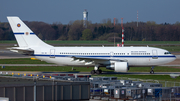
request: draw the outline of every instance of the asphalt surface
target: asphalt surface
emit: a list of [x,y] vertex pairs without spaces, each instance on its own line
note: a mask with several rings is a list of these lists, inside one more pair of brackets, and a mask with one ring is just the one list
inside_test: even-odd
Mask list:
[[[70,74],[85,75],[91,75],[90,72],[46,72],[32,71],[0,71],[0,74],[13,74],[11,73],[15,74],[19,74],[17,73],[22,74]],[[99,75],[109,75],[113,74],[126,75],[166,75],[175,74],[180,75],[180,72],[154,72],[154,74],[150,74],[149,72],[128,72],[124,73],[118,72],[101,72],[103,73]]]
[[6,59],[19,58],[29,58],[29,56],[27,56],[20,54],[12,52],[8,50],[0,50],[0,59]]

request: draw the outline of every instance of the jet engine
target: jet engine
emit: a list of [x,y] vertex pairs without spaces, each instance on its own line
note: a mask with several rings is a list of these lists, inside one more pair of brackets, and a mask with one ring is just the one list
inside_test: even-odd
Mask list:
[[109,65],[111,66],[106,66],[107,69],[114,69],[115,72],[127,72],[129,70],[128,63],[126,62],[114,62],[114,64]]

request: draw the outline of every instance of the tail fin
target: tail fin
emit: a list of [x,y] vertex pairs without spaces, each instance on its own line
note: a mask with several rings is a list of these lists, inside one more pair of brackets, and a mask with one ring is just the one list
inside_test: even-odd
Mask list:
[[23,22],[24,21],[21,21],[19,17],[15,17],[13,16],[11,17],[7,17],[8,20],[12,29],[16,39],[18,43],[19,47],[29,47],[44,46],[46,47],[51,46],[45,43],[40,39],[37,37],[35,33],[33,33],[33,31],[26,26]]

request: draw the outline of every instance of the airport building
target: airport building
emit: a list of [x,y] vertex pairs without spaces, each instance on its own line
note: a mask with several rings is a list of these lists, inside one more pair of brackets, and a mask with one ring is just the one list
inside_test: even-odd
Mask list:
[[120,101],[118,100],[131,101],[160,101],[175,100],[179,100],[180,98],[180,86],[167,87],[163,87],[163,84],[157,83],[139,81],[119,79],[116,77],[92,77],[89,75],[85,75],[63,74],[30,74],[22,75],[18,74],[20,75],[6,76],[1,76],[0,79],[0,100],[4,98],[5,99],[10,99],[6,101],[48,101],[81,100],[107,100],[105,101],[111,100]]

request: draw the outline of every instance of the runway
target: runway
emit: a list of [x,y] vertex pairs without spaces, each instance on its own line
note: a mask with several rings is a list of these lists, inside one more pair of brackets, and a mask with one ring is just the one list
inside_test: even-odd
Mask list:
[[8,50],[0,50],[0,59],[7,59],[20,58],[29,58],[31,57],[27,56],[20,54],[12,52]]
[[[70,74],[85,75],[91,75],[90,72],[47,72],[33,71],[0,71],[0,74],[10,74],[11,76],[12,72],[14,74],[19,74],[17,73],[22,74]],[[180,75],[180,72],[156,72],[153,74],[148,73],[150,72],[128,72],[124,73],[118,72],[101,72],[103,73],[98,75],[110,75],[114,74],[125,75],[166,75],[175,74]]]

